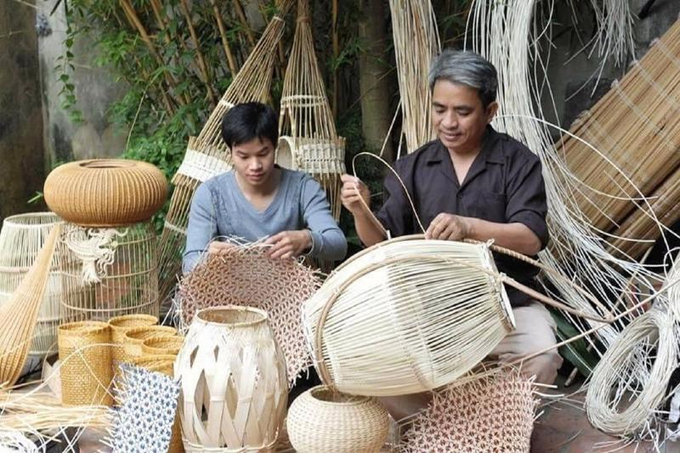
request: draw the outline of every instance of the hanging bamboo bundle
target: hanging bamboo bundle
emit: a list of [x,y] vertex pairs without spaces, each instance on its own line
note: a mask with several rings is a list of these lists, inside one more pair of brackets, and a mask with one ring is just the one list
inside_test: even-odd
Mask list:
[[256,245],[245,245],[231,248],[225,255],[218,256],[209,254],[188,274],[180,282],[177,299],[181,325],[189,325],[193,320],[196,312],[205,308],[224,304],[257,308],[267,312],[276,340],[284,354],[289,382],[292,385],[296,378],[311,365],[300,314],[302,303],[314,294],[320,285],[320,277],[308,267],[293,260],[273,260],[265,255],[266,248]]
[[497,273],[492,256],[486,245],[416,239],[407,237],[384,242],[350,258],[333,273],[303,307],[303,321],[308,339],[313,348],[315,364],[323,381],[344,393],[374,396],[389,396],[423,392],[450,383],[479,363],[514,327],[514,321],[505,290]]
[[89,229],[66,223],[58,249],[59,268],[62,278],[63,297],[62,302],[62,317],[70,321],[91,319],[106,321],[113,317],[129,314],[141,314],[158,315],[158,287],[157,272],[158,266],[155,231],[150,223],[143,223],[120,228],[100,229]]
[[221,138],[221,124],[224,114],[234,105],[250,101],[266,102],[269,96],[276,49],[283,34],[285,25],[283,18],[292,5],[294,0],[281,0],[278,5],[279,13],[273,17],[256,46],[226,91],[197,138],[191,137],[184,160],[178,171],[172,179],[174,189],[160,242],[160,300],[164,301],[174,288],[181,263],[181,253],[185,245],[188,216],[193,195],[199,185],[211,177],[230,170],[231,166],[228,148]]
[[403,117],[403,133],[406,139],[407,152],[413,152],[421,146],[435,138],[431,120],[431,95],[428,83],[428,77],[431,61],[440,52],[440,45],[436,19],[430,0],[389,0],[390,5],[397,70]]
[[[612,89],[574,124],[570,132],[588,143],[603,154],[594,153],[591,147],[571,136],[565,136],[558,144],[558,152],[564,155],[570,170],[578,179],[580,184],[575,194],[576,200],[585,217],[599,231],[610,232],[631,240],[616,240],[614,245],[624,253],[634,252],[633,257],[639,257],[646,247],[636,246],[636,239],[651,240],[659,234],[658,225],[650,212],[662,213],[667,205],[677,203],[679,173],[674,170],[680,165],[680,155],[676,152],[680,144],[680,50],[680,22],[676,22],[627,73],[619,82],[614,82]],[[680,217],[673,209],[666,219],[672,223]],[[642,198],[654,194],[661,197],[645,202]],[[623,226],[619,226],[627,216],[631,216]]]
[[[25,276],[36,259],[45,241],[54,225],[62,222],[56,214],[49,212],[16,215],[5,218],[0,236],[0,306],[10,298]],[[48,281],[38,315],[32,344],[28,354],[41,356],[56,348],[56,333],[60,318],[61,283],[53,257]]]
[[61,224],[55,224],[29,271],[9,299],[0,308],[0,385],[5,384],[13,385],[18,378],[26,360],[46,287],[48,283],[53,256],[61,228]]
[[291,50],[282,93],[279,131],[281,136],[277,153],[277,164],[305,172],[315,177],[326,191],[334,218],[339,219],[341,207],[340,196],[340,177],[345,171],[345,145],[344,138],[338,136],[315,53],[308,0],[298,0],[298,19],[293,44]]
[[287,390],[284,360],[269,326],[267,314],[262,310],[246,307],[223,306],[201,310],[195,317],[187,335],[185,343],[175,362],[175,376],[181,380],[180,412],[185,448],[188,452],[219,451],[270,451],[276,443],[286,410]]

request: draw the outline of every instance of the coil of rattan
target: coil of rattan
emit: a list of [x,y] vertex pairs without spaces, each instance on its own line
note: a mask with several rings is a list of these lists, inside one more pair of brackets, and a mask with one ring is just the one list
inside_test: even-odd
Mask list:
[[145,221],[149,219],[163,206],[168,194],[168,186],[166,178],[160,170],[151,164],[139,161],[119,159],[95,159],[68,163],[58,167],[49,174],[44,185],[44,194],[47,205],[64,220],[81,226],[98,227],[109,227],[126,225]]

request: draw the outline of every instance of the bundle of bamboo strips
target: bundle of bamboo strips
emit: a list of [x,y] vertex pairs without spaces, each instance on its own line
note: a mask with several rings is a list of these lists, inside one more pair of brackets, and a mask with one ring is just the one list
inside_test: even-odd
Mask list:
[[184,246],[191,202],[194,192],[200,184],[211,177],[229,170],[231,166],[228,148],[221,138],[221,121],[225,113],[235,104],[254,101],[264,102],[268,100],[277,46],[283,34],[285,24],[282,18],[292,5],[294,0],[281,0],[279,7],[279,14],[273,17],[256,46],[210,116],[197,138],[190,138],[184,161],[171,181],[174,189],[160,242],[160,300],[163,302],[171,292],[176,282],[176,276],[181,266],[181,252]]
[[[574,194],[575,200],[587,220],[599,231],[611,233],[622,238],[613,241],[617,254],[625,253],[634,258],[639,257],[647,247],[638,240],[651,240],[660,233],[655,215],[665,214],[664,220],[671,223],[679,217],[667,208],[679,199],[680,172],[675,171],[680,165],[680,156],[677,151],[680,144],[680,22],[676,22],[662,38],[656,42],[639,62],[635,62],[627,74],[588,112],[569,131],[575,136],[566,136],[559,142],[557,151],[565,156],[568,167],[579,180],[578,190]],[[594,153],[592,148],[578,138],[584,140],[603,154]]]
[[430,0],[390,0],[394,43],[403,118],[403,133],[406,139],[407,152],[413,152],[421,146],[435,138],[433,129],[431,125],[431,96],[428,83],[428,77],[431,61],[440,51],[440,45],[436,19]]
[[[341,183],[340,177],[345,171],[345,145],[344,138],[338,137],[332,113],[315,53],[308,0],[297,0],[298,16],[296,30],[284,81],[281,103],[280,125],[281,143],[290,145],[285,147],[291,155],[287,157],[288,163],[293,169],[305,171],[316,178],[326,191],[334,218],[339,219],[341,209],[340,194]],[[285,165],[281,148],[277,156],[277,162],[281,165]]]

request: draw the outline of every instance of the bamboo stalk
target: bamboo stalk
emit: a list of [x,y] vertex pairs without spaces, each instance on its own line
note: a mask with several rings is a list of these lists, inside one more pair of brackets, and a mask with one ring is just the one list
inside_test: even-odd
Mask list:
[[236,11],[238,18],[241,23],[243,27],[251,47],[254,48],[256,44],[254,36],[251,28],[246,18],[245,13],[241,4],[239,0],[233,0],[234,8],[235,12]]
[[338,99],[338,94],[339,90],[338,85],[338,79],[337,60],[339,56],[339,37],[337,24],[338,20],[338,0],[332,0],[332,50],[333,56],[332,85],[333,85],[332,92],[332,98],[331,103],[332,113],[334,117],[337,117]]
[[224,52],[228,62],[229,67],[233,77],[235,77],[238,71],[238,66],[237,68],[236,62],[232,53],[230,45],[226,35],[226,29],[223,21],[218,7],[215,0],[210,0],[213,8],[213,12],[217,23],[220,35],[222,42]]
[[198,63],[199,68],[203,76],[205,86],[213,108],[217,105],[217,97],[210,82],[210,75],[205,60],[204,56],[200,48],[200,42],[197,36],[191,17],[187,0],[180,0],[180,8],[186,20],[191,37],[195,47],[195,53]]

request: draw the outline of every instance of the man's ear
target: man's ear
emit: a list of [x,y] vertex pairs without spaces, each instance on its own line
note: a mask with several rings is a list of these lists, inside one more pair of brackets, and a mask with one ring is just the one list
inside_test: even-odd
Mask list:
[[499,107],[498,102],[495,101],[488,105],[488,106],[486,110],[486,118],[487,124],[491,123],[494,117],[497,112]]

